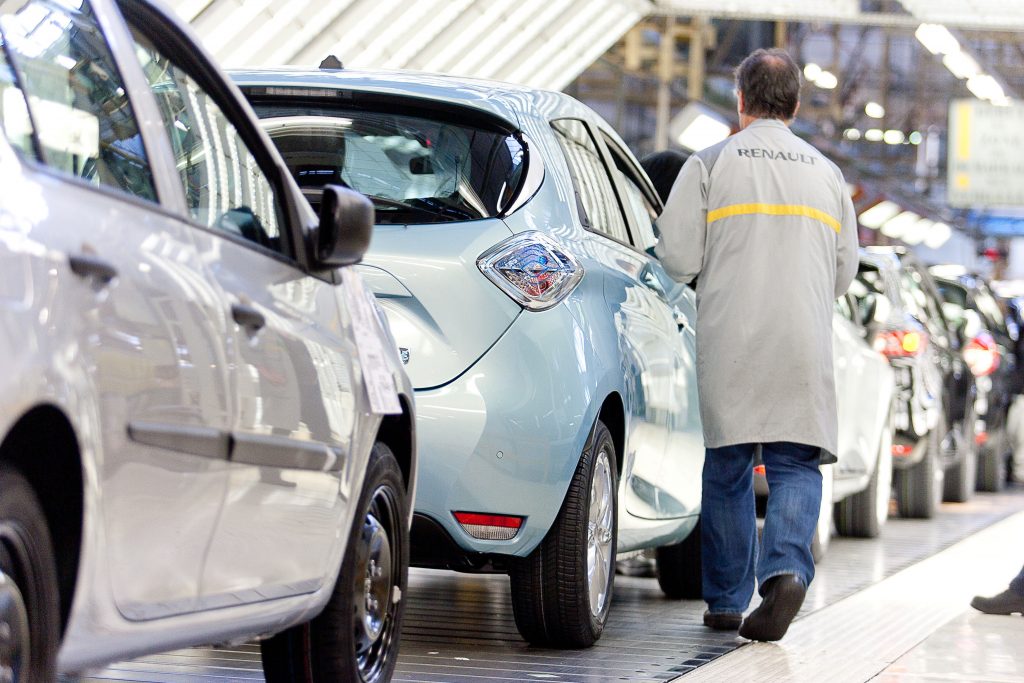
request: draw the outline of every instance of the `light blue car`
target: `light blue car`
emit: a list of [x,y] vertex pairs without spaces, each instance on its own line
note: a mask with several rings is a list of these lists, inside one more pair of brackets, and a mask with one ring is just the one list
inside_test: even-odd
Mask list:
[[502,571],[510,574],[516,624],[526,640],[541,645],[588,646],[600,636],[608,614],[617,553],[657,548],[661,586],[672,597],[700,597],[699,514],[703,444],[696,391],[693,292],[671,281],[649,251],[656,240],[653,221],[662,207],[650,182],[620,137],[594,112],[569,96],[502,84],[422,74],[357,72],[323,69],[246,71],[233,74],[315,209],[324,183],[350,186],[374,200],[378,223],[361,273],[386,312],[415,390],[421,468],[412,539],[413,564],[471,572]]

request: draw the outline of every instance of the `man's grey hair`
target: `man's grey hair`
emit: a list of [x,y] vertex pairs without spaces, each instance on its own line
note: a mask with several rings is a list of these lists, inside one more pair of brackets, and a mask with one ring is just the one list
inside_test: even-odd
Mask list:
[[778,48],[756,50],[743,60],[735,71],[736,89],[744,95],[744,113],[752,117],[788,120],[794,117],[798,103],[801,84],[801,73],[799,67],[785,50]]

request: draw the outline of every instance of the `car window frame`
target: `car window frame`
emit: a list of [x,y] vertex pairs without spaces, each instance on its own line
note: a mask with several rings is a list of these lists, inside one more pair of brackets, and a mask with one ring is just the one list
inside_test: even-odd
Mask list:
[[[615,202],[627,233],[628,242],[623,242],[615,237],[593,227],[592,219],[587,215],[587,222],[580,221],[581,226],[590,234],[598,235],[618,245],[626,247],[638,253],[645,253],[633,244],[633,237],[630,222],[622,206],[619,196],[620,189],[609,170],[607,157],[588,121],[576,116],[558,116],[547,121],[556,138],[557,147],[570,173],[570,177],[577,197],[582,197],[574,169],[569,161],[561,142],[558,138],[563,134],[553,125],[560,121],[572,121],[580,123],[584,126],[595,145],[604,172],[615,193]],[[578,203],[577,212],[582,204],[582,198]]]
[[[147,3],[136,0],[113,0],[114,9],[120,13],[131,48],[130,57],[147,87],[144,96],[150,98],[156,108],[155,98],[135,53],[134,31],[143,36],[163,55],[174,55],[172,63],[184,71],[214,102],[233,126],[271,185],[281,210],[280,221],[283,250],[279,252],[239,235],[203,224],[192,217],[179,178],[177,182],[180,202],[171,210],[176,218],[193,228],[226,240],[296,269],[306,275],[334,284],[341,281],[336,269],[321,271],[310,268],[309,234],[316,226],[303,226],[301,213],[282,170],[267,147],[272,144],[253,121],[255,115],[238,90],[228,78],[182,28],[177,22]],[[168,154],[172,159],[171,143],[161,116],[150,125]]]
[[64,172],[46,161],[46,155],[39,137],[39,129],[29,99],[29,94],[22,86],[22,78],[17,65],[18,59],[7,45],[6,35],[2,39],[4,54],[11,66],[25,102],[32,125],[32,144],[34,153],[31,157],[18,151],[17,155],[22,164],[33,173],[64,183],[69,183],[82,189],[150,211],[167,215],[176,215],[164,206],[164,189],[158,181],[158,169],[154,163],[153,142],[147,132],[147,126],[143,116],[139,116],[137,103],[138,93],[133,93],[127,72],[133,66],[123,60],[118,44],[117,25],[107,13],[107,5],[101,1],[90,0],[90,5],[100,33],[110,52],[113,64],[125,87],[125,93],[132,111],[146,155],[146,161],[150,168],[155,198],[148,199],[108,184],[95,184],[78,175]]
[[[646,175],[642,173],[607,131],[599,127],[601,141],[604,143],[604,152],[608,154],[609,161],[623,177],[626,182],[632,182],[654,211],[655,215],[652,219],[650,229],[655,239],[655,245],[658,240],[658,233],[655,222],[665,208]],[[628,189],[618,187],[618,178],[611,174],[621,212],[625,215],[631,241],[630,246],[636,251],[650,256],[646,249],[635,243],[636,239],[631,223],[632,211],[626,211],[623,195]],[[618,160],[626,166],[626,171],[619,167]],[[637,226],[638,230],[643,226]]]

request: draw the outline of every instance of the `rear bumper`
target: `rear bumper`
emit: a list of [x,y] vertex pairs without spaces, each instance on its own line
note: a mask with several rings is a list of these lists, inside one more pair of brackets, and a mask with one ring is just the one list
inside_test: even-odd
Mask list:
[[[476,364],[445,387],[417,392],[417,433],[420,463],[415,511],[422,521],[429,520],[451,539],[449,555],[456,564],[461,554],[527,556],[545,536],[557,516],[603,395],[597,396],[598,379],[586,371],[597,366],[584,356],[584,346],[570,343],[581,331],[564,305],[545,312],[523,314]],[[508,541],[480,540],[468,534],[452,515],[457,511],[519,516],[525,518],[516,536]],[[433,566],[445,566],[443,547],[422,561]],[[423,545],[414,532],[413,543]]]

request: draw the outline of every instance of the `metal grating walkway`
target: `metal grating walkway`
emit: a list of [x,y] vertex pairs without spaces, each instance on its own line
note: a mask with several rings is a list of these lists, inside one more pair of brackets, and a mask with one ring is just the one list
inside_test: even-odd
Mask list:
[[[415,570],[412,574],[402,651],[395,681],[447,682],[518,681],[571,681],[577,683],[620,681],[668,681],[736,648],[742,642],[732,635],[708,631],[699,622],[705,605],[696,601],[674,602],[663,599],[654,579],[617,576],[615,600],[605,635],[593,649],[574,651],[552,651],[528,647],[518,636],[512,618],[507,578]],[[968,504],[946,505],[934,521],[892,519],[879,540],[835,538],[811,588],[801,614],[816,611],[887,577],[1024,508],[1024,489],[1019,487],[1007,493],[978,495]],[[169,683],[261,681],[258,647],[248,645],[216,650],[197,648],[158,655],[116,665],[82,680],[89,683],[112,680]]]

